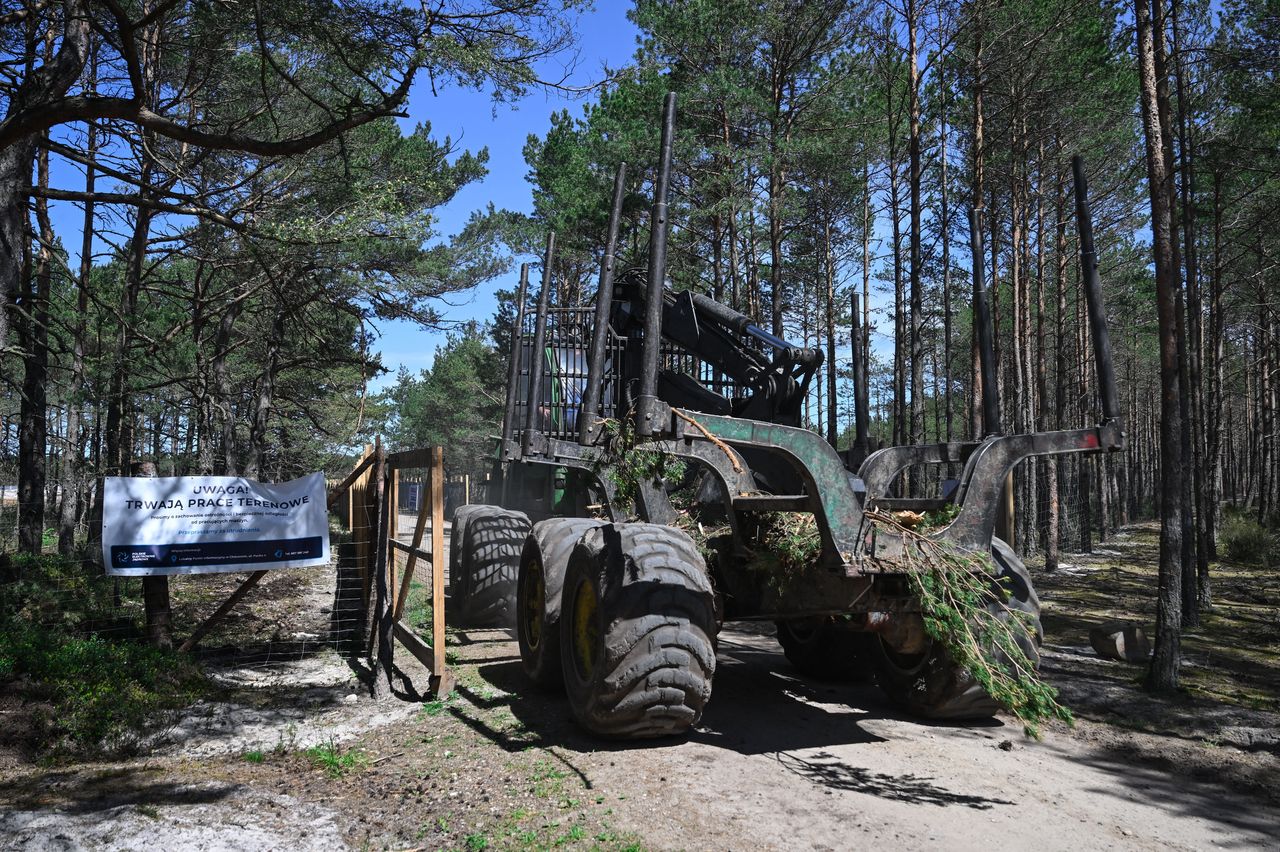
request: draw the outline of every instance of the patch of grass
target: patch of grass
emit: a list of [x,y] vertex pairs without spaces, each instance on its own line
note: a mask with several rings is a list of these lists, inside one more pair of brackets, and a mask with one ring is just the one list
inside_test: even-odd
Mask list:
[[434,611],[429,586],[420,580],[414,579],[410,585],[410,592],[407,598],[404,615],[405,620],[419,633],[430,636],[434,623]]
[[554,845],[559,846],[567,843],[578,842],[586,837],[586,830],[580,825],[574,825],[566,833],[555,840]]
[[542,759],[535,761],[531,775],[532,786],[531,791],[534,795],[540,798],[548,798],[552,796],[556,796],[560,793],[567,774],[564,770],[558,768],[548,760]]
[[467,835],[464,841],[467,849],[473,852],[480,852],[489,848],[489,840],[487,836],[479,832]]
[[245,761],[250,763],[259,764],[263,763],[265,760],[265,755],[263,751],[259,750],[252,750],[244,753],[242,756]]
[[344,750],[336,746],[332,738],[328,742],[306,749],[305,754],[314,766],[322,770],[331,778],[340,778],[355,769],[361,768],[367,764],[367,758],[361,749],[350,749]]
[[160,814],[159,809],[155,806],[150,804],[138,804],[135,809],[138,813],[151,819],[160,819]]

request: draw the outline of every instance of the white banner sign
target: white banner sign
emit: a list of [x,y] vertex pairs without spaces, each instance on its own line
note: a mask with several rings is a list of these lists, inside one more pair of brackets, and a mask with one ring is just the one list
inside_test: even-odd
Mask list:
[[318,472],[290,482],[271,485],[237,477],[126,477],[104,479],[102,554],[107,574],[131,576],[225,572],[313,566],[329,562],[327,499],[323,475]]

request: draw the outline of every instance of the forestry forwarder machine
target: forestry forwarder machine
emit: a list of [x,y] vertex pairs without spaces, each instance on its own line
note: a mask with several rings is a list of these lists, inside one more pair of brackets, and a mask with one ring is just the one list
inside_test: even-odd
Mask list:
[[[1011,435],[1000,434],[990,315],[982,274],[979,212],[972,217],[975,325],[980,346],[984,439],[868,450],[867,388],[857,382],[854,447],[843,455],[801,424],[802,401],[822,360],[821,350],[796,347],[755,326],[747,317],[698,293],[665,290],[667,203],[674,121],[674,94],[665,102],[646,277],[613,276],[626,165],[617,174],[595,309],[549,307],[555,235],[548,237],[536,314],[526,317],[527,266],[522,272],[504,418],[489,505],[462,505],[454,515],[450,557],[452,605],[464,624],[514,620],[524,670],[537,685],[565,689],[575,718],[597,736],[634,738],[681,734],[697,722],[712,691],[718,628],[725,620],[774,620],[787,658],[804,673],[835,678],[872,673],[893,703],[918,716],[947,719],[990,716],[999,708],[972,676],[927,634],[907,574],[912,540],[892,527],[868,521],[869,512],[948,510],[949,524],[925,534],[955,552],[991,554],[990,611],[1005,621],[1032,663],[1039,662],[1039,602],[1022,561],[993,531],[1008,473],[1027,456],[1118,451],[1123,439],[1081,165],[1073,163],[1083,275],[1104,419],[1094,428]],[[698,484],[692,509],[726,529],[702,551],[681,527],[663,481],[639,482],[634,504],[620,505],[609,442],[619,440],[618,421],[630,426],[632,449],[680,459]],[[752,557],[760,530],[774,513],[812,513],[822,547],[812,567],[798,575],[764,571]],[[895,482],[907,468],[949,464],[962,471],[939,498],[893,497]]]

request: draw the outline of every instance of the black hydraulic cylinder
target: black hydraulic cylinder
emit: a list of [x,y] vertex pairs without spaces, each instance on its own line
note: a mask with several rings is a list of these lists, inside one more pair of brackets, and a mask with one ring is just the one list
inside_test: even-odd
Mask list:
[[652,210],[648,276],[646,294],[644,332],[640,377],[640,389],[636,403],[636,434],[640,437],[649,437],[658,431],[656,392],[661,340],[662,296],[664,287],[667,249],[668,199],[673,147],[675,108],[675,92],[668,92],[664,104],[662,119],[660,157]]
[[522,347],[522,334],[528,283],[528,263],[521,264],[519,285],[516,299],[514,324],[512,329],[511,346],[506,393],[506,402],[503,415],[500,452],[505,453],[507,445],[512,439],[518,388]]
[[1080,261],[1092,342],[1096,364],[1104,422],[1118,420],[1120,416],[1114,372],[1113,359],[1106,319],[1093,237],[1091,213],[1087,196],[1087,181],[1081,156],[1072,157],[1072,163],[1080,252]]
[[702,294],[690,292],[690,296],[696,309],[700,315],[710,319],[734,332],[751,337],[772,348],[793,353],[797,363],[812,364],[816,367],[821,364],[821,351],[797,347],[785,340],[781,339],[753,324],[748,317],[733,309]]
[[869,398],[868,389],[863,379],[864,373],[863,367],[865,354],[861,351],[862,339],[860,327],[859,299],[857,293],[851,293],[851,362],[854,385],[855,417],[855,456],[865,459],[869,449]]
[[601,399],[610,312],[613,296],[613,284],[615,269],[615,257],[627,167],[625,162],[620,164],[616,172],[605,246],[596,301],[592,339],[589,353],[587,382],[578,416],[579,442],[582,446],[591,443]]
[[522,437],[522,452],[527,455],[531,452],[532,442],[532,435],[538,424],[540,395],[545,359],[544,351],[549,305],[549,299],[552,282],[552,268],[555,246],[555,232],[549,232],[545,249],[541,285],[536,316],[534,339],[530,356],[529,381],[527,400],[525,430]]
[[699,293],[690,293],[691,298],[699,313],[715,321],[736,333],[744,334],[752,324],[750,318],[739,312],[709,297]]
[[995,362],[993,324],[985,281],[984,250],[981,209],[976,208],[971,211],[971,237],[974,323],[977,334],[982,386],[982,421],[984,437],[1000,434],[999,404]]

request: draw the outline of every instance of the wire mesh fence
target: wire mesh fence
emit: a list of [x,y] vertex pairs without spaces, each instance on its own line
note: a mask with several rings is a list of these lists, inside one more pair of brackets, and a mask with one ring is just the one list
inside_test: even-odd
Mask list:
[[[330,647],[345,654],[357,647],[367,622],[359,558],[351,545],[350,532],[338,524],[330,528],[331,558],[328,564],[310,568],[288,568],[268,571],[245,599],[202,637],[197,650],[200,657],[232,653],[267,661],[281,657],[298,657]],[[16,554],[12,547],[0,546],[0,624],[52,630],[69,637],[144,641],[147,632],[142,578],[106,576],[94,545],[84,544],[68,557],[48,551],[38,557]],[[170,631],[175,646],[190,636],[251,574],[246,572],[174,575],[168,578]]]

